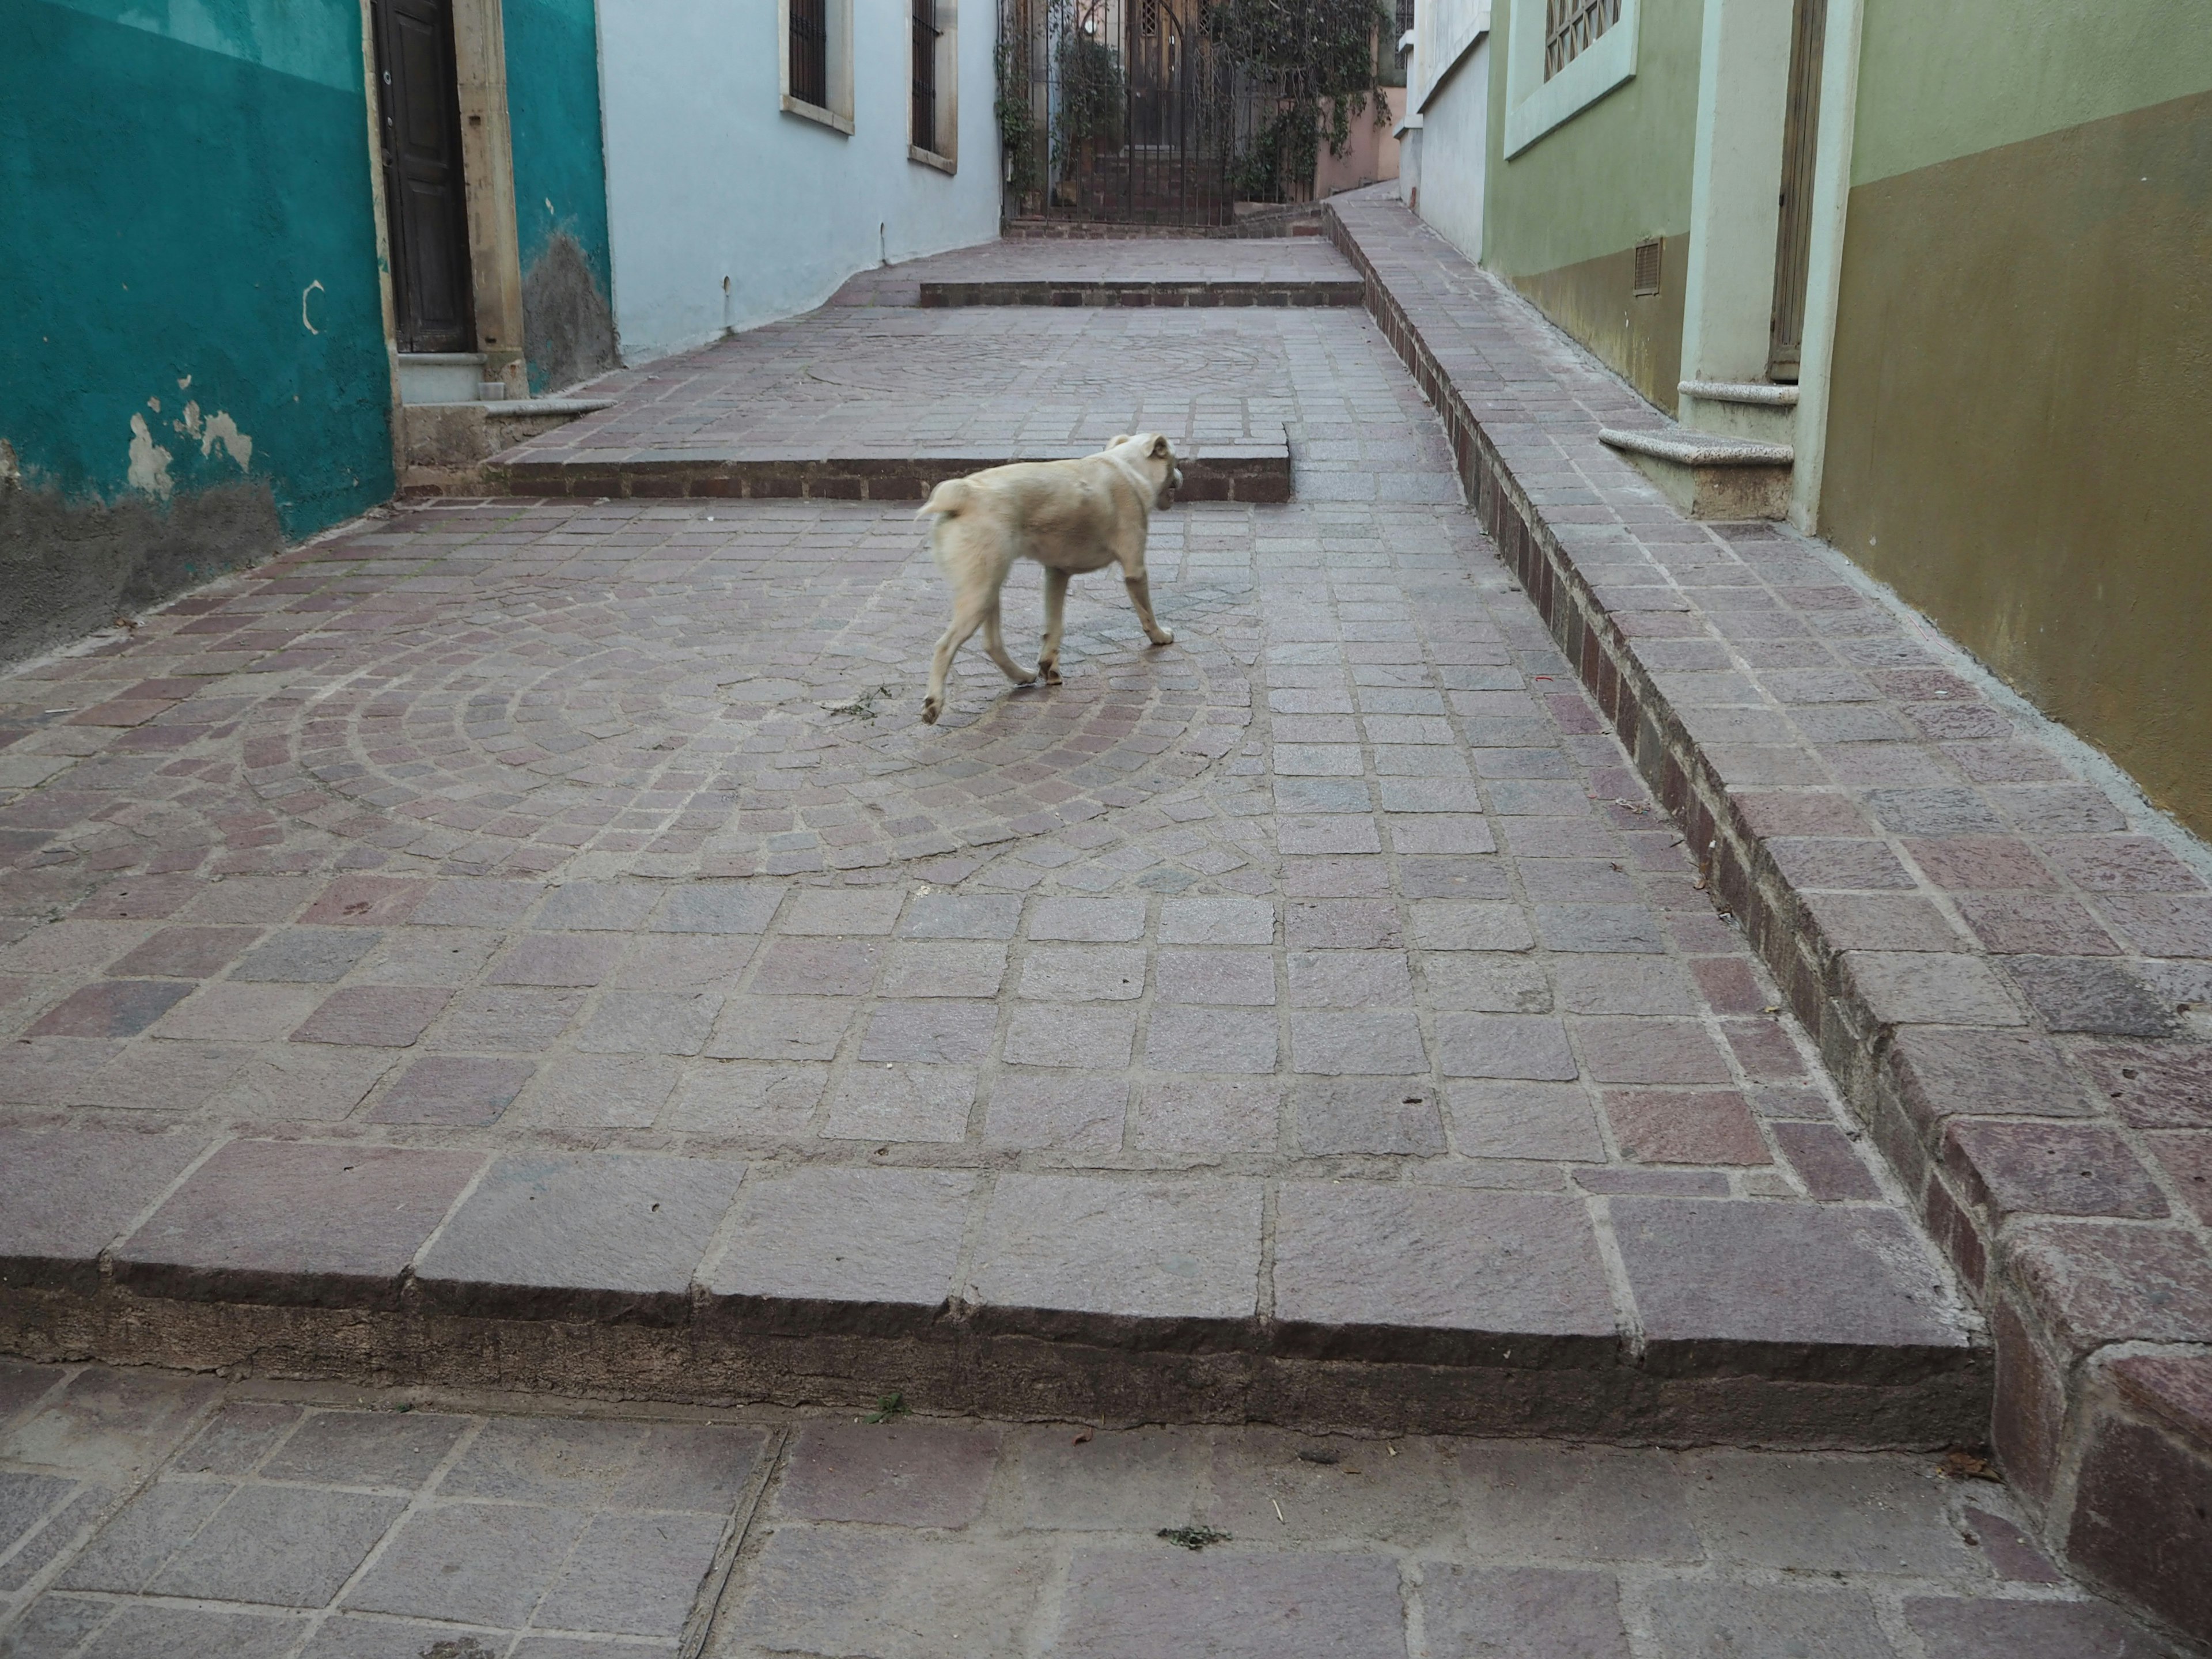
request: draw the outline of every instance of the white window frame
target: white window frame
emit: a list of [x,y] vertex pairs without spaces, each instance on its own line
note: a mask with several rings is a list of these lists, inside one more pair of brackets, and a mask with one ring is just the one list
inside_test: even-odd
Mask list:
[[1635,76],[1643,0],[1622,0],[1622,18],[1548,80],[1544,77],[1546,0],[1512,0],[1511,27],[1508,42],[1504,154],[1509,160]]
[[908,154],[910,161],[951,174],[956,173],[958,143],[958,0],[935,0],[938,31],[934,70],[935,80],[937,142],[945,148],[932,150],[913,144],[911,100],[908,111],[909,140]]
[[782,112],[823,125],[849,137],[855,130],[853,81],[853,44],[852,0],[825,0],[828,107],[795,98],[792,94],[790,0],[778,0],[777,10],[780,106]]

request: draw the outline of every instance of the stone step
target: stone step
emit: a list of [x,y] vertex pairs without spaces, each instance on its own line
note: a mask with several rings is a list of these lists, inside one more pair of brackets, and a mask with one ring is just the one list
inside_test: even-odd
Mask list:
[[480,353],[401,354],[398,359],[401,399],[403,405],[448,404],[485,401],[487,355]]
[[1091,277],[975,281],[924,281],[919,283],[919,306],[933,308],[1019,306],[1146,307],[1358,307],[1364,303],[1364,283],[1358,280],[1185,281]]
[[1601,428],[1598,441],[1624,454],[1659,487],[1674,506],[1692,519],[1733,520],[1784,518],[1788,514],[1794,451],[1790,446],[1736,436],[1704,432],[1671,424],[1657,428]]
[[916,1409],[1101,1422],[1267,1420],[1311,1429],[1553,1434],[1584,1439],[1808,1445],[1940,1445],[1973,1436],[1989,1410],[1989,1370],[1923,1244],[1893,1208],[1638,1194],[1512,1191],[1361,1181],[1226,1179],[1207,1171],[1070,1173],[814,1164],[617,1153],[549,1153],[116,1132],[0,1131],[0,1349],[15,1355],[678,1400],[860,1403],[897,1391]]
[[[493,492],[531,496],[799,498],[921,501],[941,481],[1013,462],[1073,459],[1096,452],[1085,445],[1033,445],[989,451],[842,454],[807,447],[754,447],[740,451],[577,449],[552,457],[522,451],[497,457],[485,467],[486,483]],[[1207,446],[1205,452],[1178,459],[1184,480],[1179,500],[1284,502],[1293,495],[1291,457],[1286,438],[1279,442]]]
[[1681,422],[1686,427],[1717,435],[1788,446],[1794,441],[1799,392],[1796,386],[1764,382],[1737,383],[1687,380],[1678,383]]
[[[614,407],[612,400],[599,398],[507,398],[502,396],[465,402],[438,402],[405,404],[400,411],[406,461],[402,489],[410,495],[473,495],[483,492],[483,465],[495,454],[590,414]],[[497,382],[485,389],[504,391]]]

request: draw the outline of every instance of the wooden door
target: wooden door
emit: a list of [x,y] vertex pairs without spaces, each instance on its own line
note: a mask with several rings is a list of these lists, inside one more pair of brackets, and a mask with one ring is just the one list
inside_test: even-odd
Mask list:
[[1808,283],[1826,0],[1796,0],[1788,82],[1768,379],[1779,383],[1794,383],[1798,380]]
[[399,349],[409,354],[472,350],[474,341],[466,209],[450,0],[373,0],[386,212]]

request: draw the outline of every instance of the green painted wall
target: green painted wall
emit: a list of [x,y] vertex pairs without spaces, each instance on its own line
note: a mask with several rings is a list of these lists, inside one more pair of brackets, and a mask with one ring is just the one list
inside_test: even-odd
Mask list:
[[[1675,407],[1683,311],[1679,250],[1690,222],[1703,7],[1697,0],[1644,0],[1635,76],[1508,160],[1501,159],[1507,103],[1507,69],[1516,14],[1528,9],[1539,27],[1543,9],[1498,0],[1492,13],[1491,132],[1483,264],[1509,279],[1559,325],[1664,409]],[[1653,235],[1670,239],[1667,272],[1676,291],[1652,298],[1633,296],[1630,249]]]
[[[526,341],[532,392],[545,392],[597,367],[612,366],[611,276],[594,0],[502,0],[502,14],[520,261],[526,284]],[[570,332],[604,327],[607,362],[592,362],[594,341],[571,341]]]
[[[2200,834],[2212,835],[2212,90],[1858,184],[1850,195],[1820,520],[1824,536],[1912,601],[2042,708],[2099,745]],[[1893,88],[1868,88],[1859,129],[1894,102]],[[2168,74],[2146,59],[2142,85],[2164,85]],[[1931,14],[1930,52],[1945,32]]]
[[2015,0],[1994,9],[1983,0],[1864,0],[1857,118],[1851,181],[1860,184],[2179,98],[2212,87],[2212,8],[2203,0]]
[[[284,534],[298,537],[348,516],[392,493],[389,395],[373,213],[358,5],[349,0],[0,0],[0,428],[27,486],[86,504],[167,503],[209,489],[264,490]],[[139,484],[168,480],[169,495],[132,484],[133,419],[141,422]],[[218,412],[240,437],[208,436]],[[10,565],[42,550],[11,546]]]

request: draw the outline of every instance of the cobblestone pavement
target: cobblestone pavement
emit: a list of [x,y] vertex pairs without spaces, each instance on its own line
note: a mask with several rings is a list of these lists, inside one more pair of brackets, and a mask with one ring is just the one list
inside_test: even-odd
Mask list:
[[2065,1581],[2027,1540],[2002,1486],[1943,1478],[1932,1456],[1649,1451],[1483,1440],[1314,1438],[1261,1429],[1126,1431],[764,1411],[564,1415],[559,1404],[235,1383],[174,1373],[0,1365],[0,1656],[28,1659],[640,1659],[704,1647],[716,1659],[784,1654],[947,1659],[1032,1655],[1291,1659],[1686,1659],[1796,1654],[1813,1659],[2144,1659],[2169,1650]]
[[908,307],[917,304],[922,282],[1009,282],[1066,281],[1125,283],[1308,283],[1357,280],[1357,272],[1339,252],[1319,236],[1237,239],[1090,239],[996,241],[863,272],[847,281],[830,303],[839,306]]
[[1302,498],[1457,501],[1456,488],[1434,418],[1360,313],[1236,308],[1214,310],[833,307],[749,331],[697,353],[602,378],[590,390],[618,404],[503,452],[502,462],[619,462],[642,459],[867,457],[904,459],[945,453],[1063,455],[1086,453],[1130,430],[1160,430],[1188,453],[1282,442],[1290,428]]
[[[271,1180],[345,1184],[305,1151],[234,1146],[198,1164],[212,1132],[517,1155],[475,1187],[481,1160],[400,1161],[421,1216],[385,1273],[397,1273],[468,1192],[426,1273],[493,1273],[482,1237],[516,1225],[515,1183],[571,1179],[611,1216],[674,1170],[617,1152],[708,1158],[684,1207],[623,1220],[655,1291],[816,1284],[852,1229],[809,1164],[908,1165],[959,1172],[904,1187],[926,1295],[1174,1319],[1464,1328],[1629,1344],[1729,1340],[1959,1352],[1972,1323],[1838,1109],[1808,1043],[1470,515],[1454,502],[1304,500],[1286,507],[1194,506],[1154,521],[1153,590],[1177,644],[1146,651],[1115,583],[1076,583],[1061,688],[1015,693],[970,653],[939,727],[913,719],[945,599],[907,510],[816,503],[435,506],[349,531],[149,617],[131,637],[0,680],[6,847],[0,1112],[20,1128],[173,1129],[134,1148],[131,1202],[53,1134],[14,1135],[0,1187],[84,1201],[21,1251],[89,1256],[136,1227],[123,1259],[206,1268],[243,1246]],[[1361,314],[1211,313],[1228,340],[1292,337],[1301,491],[1452,493],[1431,418]],[[545,1273],[585,1271],[595,1238],[507,1237]],[[1009,597],[1016,639],[1036,626],[1037,578],[1025,568]]]

